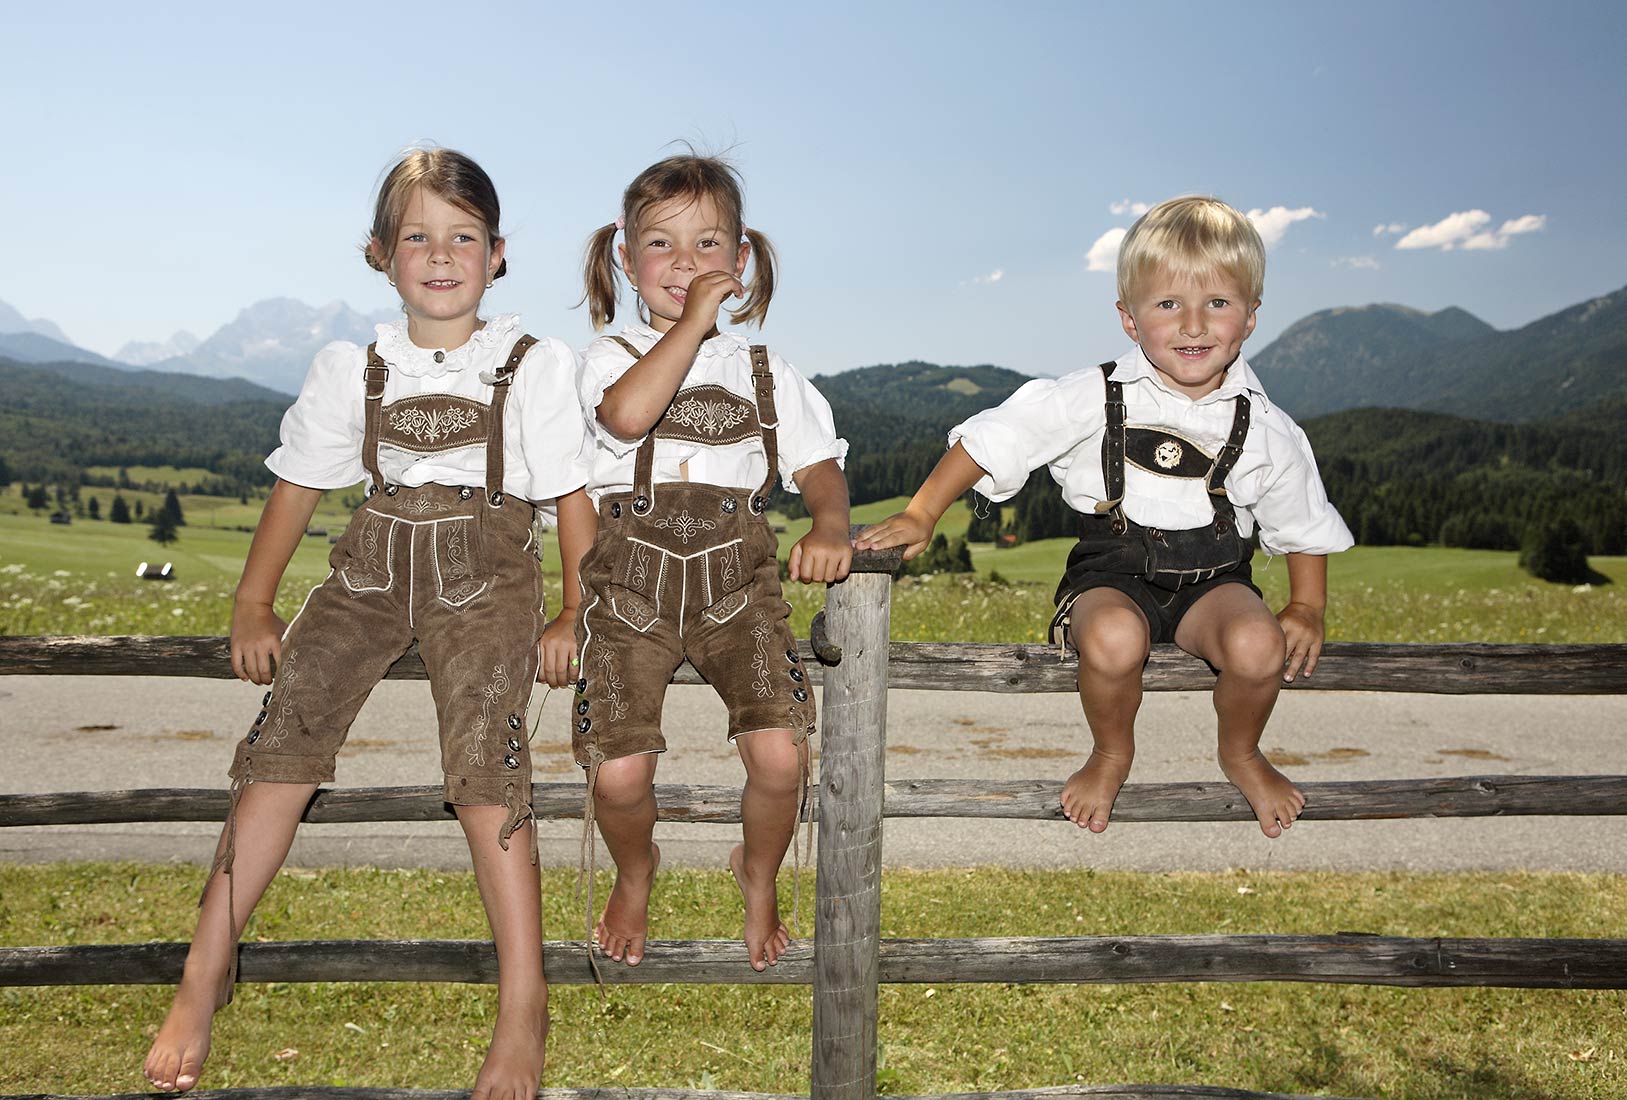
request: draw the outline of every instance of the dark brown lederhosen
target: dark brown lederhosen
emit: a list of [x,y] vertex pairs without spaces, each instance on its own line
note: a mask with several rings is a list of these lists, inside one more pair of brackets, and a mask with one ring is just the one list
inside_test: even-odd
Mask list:
[[[1234,506],[1225,492],[1224,481],[1241,454],[1250,424],[1250,400],[1242,393],[1235,398],[1233,422],[1220,454],[1211,456],[1191,440],[1164,429],[1127,426],[1123,384],[1111,378],[1115,362],[1101,363],[1106,385],[1106,426],[1101,449],[1106,498],[1096,506],[1096,514],[1080,516],[1080,539],[1072,549],[1056,594],[1057,609],[1049,627],[1052,640],[1065,646],[1071,606],[1084,591],[1101,586],[1101,574],[1134,577],[1163,592],[1176,593],[1191,586],[1238,582],[1253,587],[1247,566],[1253,549],[1238,531]],[[1212,522],[1201,527],[1168,531],[1135,523],[1123,511],[1126,460],[1161,477],[1204,480],[1214,515]],[[1155,609],[1142,606],[1156,632]]]
[[[815,705],[792,633],[778,575],[776,537],[762,515],[778,471],[776,408],[766,347],[751,346],[755,403],[713,384],[680,389],[637,451],[632,491],[608,494],[600,500],[597,538],[580,565],[585,598],[577,629],[581,668],[572,732],[574,757],[587,772],[582,871],[591,884],[593,799],[599,766],[608,759],[666,750],[660,724],[665,687],[685,657],[717,690],[729,709],[729,740],[755,730],[790,729],[799,748],[816,727]],[[653,483],[654,454],[657,437],[715,446],[739,443],[760,436],[767,458],[766,480],[755,489],[687,482]],[[804,764],[799,824],[806,808],[808,775]],[[637,359],[642,355],[631,343],[619,341]],[[586,910],[592,930],[591,885]]]
[[[235,851],[237,802],[249,782],[320,783],[334,780],[336,756],[361,705],[392,663],[416,641],[428,673],[440,730],[445,801],[458,805],[504,805],[508,812],[499,837],[502,848],[531,815],[531,759],[523,720],[536,672],[538,639],[544,624],[542,577],[535,552],[532,503],[503,492],[504,410],[514,372],[536,339],[520,337],[493,383],[491,403],[448,394],[416,394],[385,405],[382,396],[389,368],[372,345],[367,349],[364,460],[372,486],[330,555],[331,574],[311,592],[286,632],[275,679],[234,758],[225,847],[216,862],[230,877]],[[379,444],[425,455],[484,444],[486,459],[485,486],[435,485],[407,487],[384,482],[378,463]]]

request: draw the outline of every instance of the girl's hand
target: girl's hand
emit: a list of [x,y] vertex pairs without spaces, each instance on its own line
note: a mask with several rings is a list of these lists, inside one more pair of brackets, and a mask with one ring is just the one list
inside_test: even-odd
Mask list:
[[694,277],[687,287],[687,293],[679,323],[698,327],[704,331],[710,331],[716,324],[718,312],[724,300],[732,296],[744,298],[745,289],[739,278],[729,272],[720,270],[704,272]]
[[1310,678],[1317,664],[1325,635],[1323,611],[1309,604],[1290,602],[1277,616],[1287,640],[1287,655],[1283,673],[1283,682],[1292,683],[1302,666],[1305,677]]
[[849,573],[853,551],[844,531],[824,530],[817,523],[812,530],[793,546],[788,557],[788,568],[791,579],[807,583],[833,583],[844,579]]
[[275,613],[270,604],[238,602],[234,606],[230,634],[231,667],[237,678],[261,685],[271,685],[281,656],[282,638],[287,626]]
[[539,662],[536,680],[560,689],[578,679],[578,658],[575,629],[578,608],[567,607],[547,625],[538,644]]
[[903,560],[911,560],[926,549],[933,535],[934,524],[907,509],[878,523],[863,529],[853,543],[855,549],[883,549],[904,545]]

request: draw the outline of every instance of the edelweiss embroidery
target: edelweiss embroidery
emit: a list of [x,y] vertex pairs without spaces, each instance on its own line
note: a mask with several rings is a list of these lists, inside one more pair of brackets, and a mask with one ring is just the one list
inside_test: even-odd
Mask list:
[[688,427],[715,437],[744,422],[748,416],[747,409],[735,403],[688,398],[673,405],[667,413],[667,418],[677,424]]
[[492,712],[509,689],[510,683],[506,665],[498,664],[493,667],[491,682],[483,689],[481,712],[473,727],[474,738],[467,751],[469,764],[476,767],[483,767],[485,763],[484,746]]
[[423,443],[434,443],[473,427],[480,420],[477,410],[452,407],[429,410],[414,407],[390,412],[390,429],[401,432]]
[[1166,440],[1157,447],[1153,458],[1161,468],[1169,469],[1178,466],[1183,456],[1183,451],[1179,443],[1172,440]]
[[690,540],[702,530],[715,530],[717,526],[715,521],[707,519],[700,519],[691,515],[686,509],[676,517],[664,517],[656,522],[655,526],[671,530],[687,545]]
[[445,512],[449,510],[449,506],[445,503],[432,501],[426,498],[418,498],[406,502],[401,506],[404,512],[414,515],[423,515],[433,512]]

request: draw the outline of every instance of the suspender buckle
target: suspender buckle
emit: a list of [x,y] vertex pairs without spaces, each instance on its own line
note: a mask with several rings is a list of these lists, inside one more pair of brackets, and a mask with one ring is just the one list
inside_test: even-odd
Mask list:
[[387,380],[389,372],[387,367],[378,367],[370,365],[364,368],[364,379],[369,384],[377,384],[381,385]]

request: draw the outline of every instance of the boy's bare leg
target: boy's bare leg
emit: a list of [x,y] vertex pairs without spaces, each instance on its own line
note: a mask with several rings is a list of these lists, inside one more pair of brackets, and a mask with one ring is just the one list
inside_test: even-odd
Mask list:
[[[239,939],[253,909],[287,855],[302,815],[318,784],[252,782],[244,787],[237,806],[235,854],[230,884],[223,870],[216,871],[206,885],[198,920],[175,997],[144,1061],[142,1072],[149,1082],[162,1091],[188,1091],[197,1085],[210,1045],[212,1016],[227,1000],[226,980]],[[224,829],[216,850],[217,859],[224,851],[227,839]]]
[[652,840],[657,811],[653,789],[658,753],[645,753],[606,761],[600,765],[594,792],[596,821],[617,869],[617,879],[593,933],[601,950],[611,958],[636,967],[643,957],[648,933],[648,905],[660,858],[659,848]]
[[471,1100],[532,1100],[538,1090],[545,1059],[545,1042],[548,1030],[548,989],[543,970],[539,871],[533,860],[535,822],[530,820],[510,836],[506,852],[498,841],[509,812],[503,805],[455,806],[455,810],[467,840],[481,898],[492,930],[498,965],[498,1011],[492,1042],[472,1090]]
[[1082,705],[1093,739],[1093,749],[1085,764],[1065,781],[1060,802],[1067,818],[1079,826],[1099,833],[1106,829],[1116,796],[1129,773],[1134,755],[1134,723],[1142,698],[1142,673],[1150,648],[1150,633],[1145,615],[1127,594],[1112,588],[1096,588],[1081,594],[1071,606],[1070,635],[1079,655],[1078,683]]
[[1241,584],[1224,584],[1201,597],[1181,620],[1174,639],[1182,649],[1201,657],[1220,670],[1213,696],[1218,719],[1218,757],[1223,773],[1247,798],[1265,835],[1274,838],[1293,823],[1305,805],[1302,793],[1266,759],[1259,749],[1261,735],[1281,689],[1286,650],[1283,630],[1259,596]]
[[745,901],[744,939],[752,968],[760,972],[775,964],[790,944],[790,936],[777,911],[776,877],[796,829],[804,761],[809,750],[807,743],[796,744],[788,730],[760,730],[738,736],[734,742],[747,771],[741,806],[743,842],[731,851],[729,862]]

